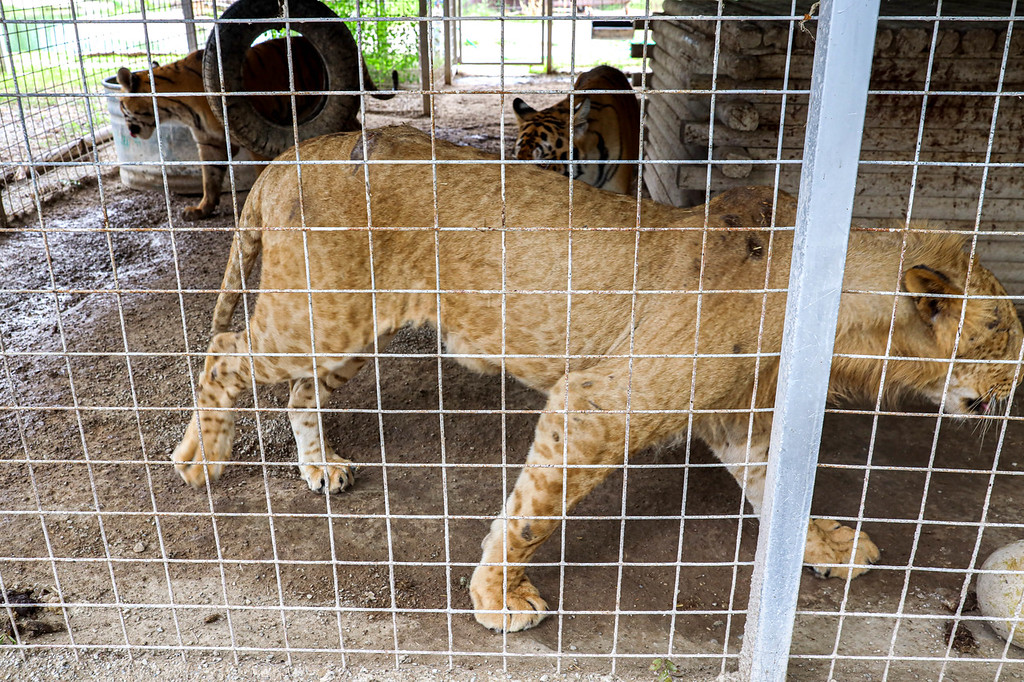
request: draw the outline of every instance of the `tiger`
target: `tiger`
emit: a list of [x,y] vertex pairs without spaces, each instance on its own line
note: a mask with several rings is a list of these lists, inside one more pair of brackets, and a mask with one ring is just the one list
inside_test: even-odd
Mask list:
[[[601,65],[580,75],[573,86],[576,91],[601,90],[622,90],[622,93],[576,94],[573,99],[573,144],[575,161],[639,160],[640,109],[636,97],[626,76],[613,66]],[[515,159],[539,161],[541,167],[558,171],[569,177],[569,98],[538,112],[517,96],[512,103],[519,130],[514,149]],[[635,193],[637,186],[637,164],[574,164],[573,177],[595,187],[623,194]]]
[[[207,99],[203,76],[203,58],[205,50],[200,49],[175,62],[163,66],[153,62],[152,73],[157,92],[192,93],[156,97],[160,123],[175,121],[188,127],[197,144],[199,159],[204,162],[226,162],[228,158],[224,125],[214,113]],[[313,92],[326,90],[328,86],[326,74],[319,55],[313,45],[300,35],[289,38],[277,38],[255,44],[247,51],[242,70],[242,83],[246,90]],[[211,216],[218,205],[227,163],[204,163],[201,168],[203,192],[200,202],[183,210],[182,217],[190,222]],[[130,135],[145,140],[152,136],[157,122],[151,97],[120,97],[119,105]],[[251,95],[253,108],[265,118],[281,125],[290,125],[293,119],[291,97],[286,95]],[[132,72],[124,66],[117,71],[116,80],[124,93],[150,93],[150,69]],[[295,110],[300,123],[316,114],[322,104],[323,95],[295,95]],[[364,62],[362,66],[364,87],[369,91],[377,91]],[[287,46],[291,40],[294,87],[289,83]],[[360,124],[354,117],[348,124],[341,127],[338,132],[360,130]],[[393,89],[398,90],[398,72],[392,71]],[[391,99],[395,93],[371,95],[378,99]],[[239,145],[231,143],[232,158],[239,150]],[[255,160],[268,160],[263,156],[253,153]]]

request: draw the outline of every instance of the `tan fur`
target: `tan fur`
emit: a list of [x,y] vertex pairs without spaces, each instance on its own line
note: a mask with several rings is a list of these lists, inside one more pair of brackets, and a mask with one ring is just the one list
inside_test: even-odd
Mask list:
[[[175,121],[188,127],[196,142],[202,166],[203,195],[199,204],[184,208],[183,217],[188,221],[210,217],[218,205],[228,161],[228,145],[224,125],[210,107],[202,75],[204,50],[200,49],[173,63],[152,66],[157,93],[179,93],[155,97],[160,123]],[[257,43],[246,52],[241,83],[250,91],[319,92],[329,89],[319,56],[310,42],[300,35],[289,39],[279,38]],[[120,107],[131,135],[149,140],[155,130],[157,122],[153,97],[121,97]],[[251,95],[253,109],[266,119],[281,125],[292,125],[292,96],[282,95]],[[133,72],[121,67],[116,77],[124,93],[142,94],[152,92],[149,69]],[[321,106],[322,96],[314,94],[294,96],[295,113],[300,122],[308,119]],[[376,88],[363,62],[363,82],[368,92],[375,92]],[[354,117],[339,128],[339,132],[359,130],[359,121]],[[231,144],[232,156],[238,153],[239,145]],[[380,99],[389,99],[392,95],[374,95]],[[260,160],[265,158],[253,152],[253,158]],[[290,62],[288,52],[288,42],[292,45]]]
[[[787,287],[792,232],[765,230],[772,222],[772,192],[768,187],[726,191],[706,207],[678,209],[643,201],[638,232],[635,200],[576,184],[570,231],[567,187],[544,182],[543,171],[527,166],[506,167],[503,207],[499,166],[489,154],[436,141],[436,191],[430,164],[368,165],[372,231],[368,229],[365,178],[361,137],[344,133],[309,141],[300,148],[302,160],[339,160],[303,167],[301,192],[293,166],[274,166],[263,174],[249,198],[223,286],[235,290],[263,247],[261,291],[246,332],[216,334],[200,386],[199,409],[173,457],[181,477],[197,487],[216,477],[230,454],[235,396],[255,382],[292,381],[290,408],[304,478],[312,489],[337,493],[352,482],[351,464],[321,440],[315,421],[314,377],[320,404],[365,361],[365,355],[405,324],[434,324],[451,352],[474,356],[465,363],[482,370],[499,367],[549,397],[524,467],[499,519],[493,523],[470,587],[479,622],[511,631],[532,627],[544,617],[545,603],[524,573],[524,565],[571,508],[631,453],[680,435],[692,414],[692,434],[705,441],[739,481],[755,512],[760,512],[771,417],[765,410],[773,404],[786,295],[772,292]],[[835,352],[869,357],[835,359],[830,387],[833,396],[871,398],[877,390],[885,352],[894,303],[895,321],[889,357],[886,368],[886,391],[942,399],[949,413],[997,413],[994,406],[1011,395],[1022,335],[1019,319],[1005,294],[993,275],[965,255],[962,240],[939,234],[908,234],[902,287],[915,296],[893,296],[900,283],[901,234],[855,231],[851,236],[845,288],[860,292],[843,295]],[[880,555],[869,538],[830,520],[810,522],[805,558],[821,575],[856,576]],[[432,159],[430,137],[407,127],[368,131],[367,155],[373,160]],[[221,295],[214,317],[214,330],[226,329],[238,296],[231,293]],[[795,199],[781,193],[774,208],[779,226],[794,224]],[[311,352],[309,288],[338,292],[312,294],[316,372]],[[300,226],[300,195],[307,230],[259,229]],[[969,299],[935,296],[963,293],[970,266]],[[448,159],[479,161],[479,165],[444,165]],[[953,365],[954,341],[962,316],[962,334]]]

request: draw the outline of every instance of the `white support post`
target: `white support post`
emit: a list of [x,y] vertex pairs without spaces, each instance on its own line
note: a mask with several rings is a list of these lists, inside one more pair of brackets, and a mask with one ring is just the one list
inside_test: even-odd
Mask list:
[[759,682],[784,681],[786,674],[831,363],[854,195],[879,5],[879,0],[823,0],[819,17],[788,295],[766,484],[740,668],[744,679]]
[[185,25],[186,39],[189,52],[193,52],[198,49],[197,34],[194,18],[194,14],[192,4],[192,0],[181,0],[181,6]]

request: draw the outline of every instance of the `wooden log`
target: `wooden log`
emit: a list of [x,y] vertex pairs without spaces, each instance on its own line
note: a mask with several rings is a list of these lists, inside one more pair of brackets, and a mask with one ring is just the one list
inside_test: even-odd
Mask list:
[[683,158],[683,145],[680,135],[680,129],[670,117],[659,115],[649,115],[646,122],[650,135],[659,139],[659,149],[670,156],[661,158]]
[[[716,95],[714,105],[715,120],[723,127],[735,131],[755,131],[759,125],[760,118],[757,108],[750,102],[732,95]],[[711,95],[677,95],[677,99],[673,102],[675,110],[681,121],[706,122],[710,120],[711,112]]]
[[817,21],[799,22],[794,29],[792,41],[792,52],[795,54],[813,54],[815,48],[817,29]]
[[652,74],[651,82],[651,88],[648,93],[648,102],[658,102],[660,106],[664,106],[671,110],[675,117],[680,122],[687,120],[699,120],[708,121],[710,116],[710,96],[684,93],[664,92],[667,88],[664,81],[664,75],[661,70]]
[[753,131],[757,129],[759,124],[759,115],[755,106],[747,100],[717,97],[715,105],[715,118],[726,127],[735,131]]
[[[976,97],[933,95],[929,97],[925,126],[939,128],[981,129],[987,133],[991,124],[993,101],[988,97]],[[866,116],[867,126],[884,125],[890,127],[907,127],[915,131],[919,123],[922,97],[918,95],[869,95]],[[752,94],[745,97],[758,109],[762,127],[777,126],[781,117],[780,96]],[[999,129],[1003,131],[1024,129],[1024,102],[1013,98],[1002,98],[1000,106]],[[787,123],[805,122],[808,109],[807,95],[791,95],[787,100],[785,119]]]
[[721,48],[733,51],[744,51],[763,47],[764,31],[762,27],[770,22],[699,20],[692,19],[681,19],[672,23],[682,26],[693,32],[703,34],[712,43],[720,34]]
[[[934,59],[931,83],[931,89],[976,90],[980,89],[995,90],[1001,61],[993,58],[973,58],[954,56]],[[871,89],[916,90],[923,88],[929,61],[923,58],[917,59],[876,57],[873,63]],[[753,61],[742,66],[746,73],[757,74],[754,78],[759,79],[781,77],[786,67],[786,54],[777,54],[745,58]],[[789,61],[790,88],[807,87],[794,83],[809,84],[814,60],[794,58]],[[1011,89],[1024,82],[1024,60],[1010,60],[1007,64],[1004,87]],[[734,72],[724,69],[723,75],[734,76]]]
[[[1009,56],[1019,56],[1024,55],[1024,32],[1018,30],[1014,30],[1010,44]],[[1004,29],[999,32],[995,49],[1002,50],[1005,45],[1007,31]]]
[[652,198],[662,202],[678,206],[691,205],[690,198],[686,192],[681,189],[676,181],[676,174],[680,153],[678,148],[662,141],[660,129],[652,128],[645,140],[645,148],[646,158],[654,162],[665,161],[670,163],[651,163],[646,165],[644,173],[646,178],[653,178],[646,183],[652,194]]
[[[38,173],[44,173],[59,167],[53,164],[70,162],[92,153],[94,148],[92,135],[87,135],[76,140],[49,151],[36,160],[36,165],[32,168]],[[108,125],[95,131],[95,143],[97,147],[112,139],[112,128]]]
[[[727,164],[719,164],[716,166],[724,176],[734,179],[748,178],[752,170],[752,164],[743,164],[729,163]],[[731,161],[751,160],[748,151],[740,147],[724,147],[716,150],[714,155],[716,159]]]
[[691,17],[694,16],[709,16],[713,17],[718,14],[718,6],[716,0],[664,0],[663,10],[666,15],[683,16]]
[[938,41],[936,45],[935,52],[936,56],[948,56],[953,54],[959,46],[961,38],[961,34],[958,30],[942,29],[939,32]]
[[[1024,281],[1024,243],[1020,236],[1007,236],[1001,239],[979,239],[978,248],[979,255],[983,263],[987,265],[995,261],[1014,266],[1018,270],[1017,275],[1018,281]],[[991,254],[986,258],[985,253]]]
[[[912,218],[916,220],[931,220],[936,219],[960,221],[973,224],[977,211],[977,198],[944,198],[936,197],[926,201],[914,202]],[[859,195],[855,198],[854,215],[882,219],[898,218],[906,215],[906,195],[879,196]],[[1019,199],[986,199],[982,212],[982,221],[1019,221],[1020,212]]]
[[[923,150],[918,161],[922,163],[940,163],[945,165],[940,167],[954,167],[964,163],[981,163],[985,157],[984,153],[978,152]],[[908,167],[913,161],[913,150],[894,151],[890,149],[862,149],[860,157],[862,162],[883,162],[870,164],[882,167]],[[802,156],[802,146],[784,146],[780,151],[775,147],[762,148],[746,147],[754,160],[774,160],[778,158],[785,160],[800,160]],[[1013,164],[1017,166],[1024,165],[1024,153],[1016,151],[1012,152],[996,152],[992,153],[991,161],[995,164]]]
[[[971,58],[958,56],[935,58],[931,78],[931,89],[964,89],[975,90],[984,89],[995,90],[1000,70],[1000,60],[992,58]],[[882,83],[903,84],[902,89],[922,87],[927,73],[927,60],[923,59],[912,60],[882,59],[874,62],[872,76],[872,87]],[[1017,61],[1011,61],[1006,65],[1005,84],[1018,84],[1024,81],[1024,63]]]
[[[1000,59],[993,57],[936,55],[932,71],[932,89],[994,90],[999,73]],[[727,76],[734,81],[737,88],[760,88],[763,80],[781,80],[787,65],[787,58],[784,52],[756,55],[738,55],[724,51],[719,58],[719,80]],[[929,61],[921,55],[917,58],[878,56],[873,61],[871,88],[876,89],[906,90],[923,88]],[[668,29],[659,39],[669,56],[675,58],[675,63],[687,67],[689,73],[711,74],[713,49],[687,40]],[[807,88],[813,71],[813,56],[793,54],[789,60],[790,89]],[[1012,59],[1007,64],[1004,87],[1011,89],[1024,82],[1024,60]]]
[[[934,126],[926,126],[920,135],[922,152],[927,154],[933,151],[984,154],[988,146],[988,130],[981,128],[952,130]],[[917,126],[911,127],[888,126],[883,120],[876,125],[866,125],[862,140],[862,150],[890,151],[894,158],[911,158],[916,147],[918,135]],[[717,125],[714,132],[715,144],[740,146],[744,147],[775,149],[778,143],[779,126],[766,126],[754,131],[742,131]],[[705,122],[687,121],[683,125],[682,141],[686,143],[707,145],[709,126]],[[998,131],[993,145],[994,149],[1024,149],[1024,134],[1020,131]],[[803,145],[804,125],[798,122],[783,126],[783,144],[787,147],[799,147]]]
[[788,48],[789,42],[789,27],[788,22],[773,21],[769,21],[758,23],[762,31],[762,46],[766,48],[778,49],[784,51]]
[[930,47],[931,37],[931,32],[921,28],[901,28],[895,32],[892,48],[897,55],[906,56],[917,55]]
[[[750,173],[742,179],[729,178],[721,172],[722,165],[713,166],[711,174],[711,192],[715,194],[729,188],[750,185],[762,185],[773,186],[775,182],[775,169],[774,165],[752,164]],[[685,190],[704,190],[707,183],[707,173],[706,166],[690,165],[680,165],[677,172],[679,186]],[[779,187],[785,191],[796,194],[799,188],[799,166],[783,166],[779,174]]]
[[664,129],[674,131],[671,139],[682,142],[681,133],[684,120],[672,105],[676,103],[674,101],[679,95],[671,95],[653,96],[648,97],[647,116],[647,120],[656,119],[664,123]]
[[[948,152],[944,151],[930,151],[922,154],[921,162],[939,162],[947,164],[951,167],[969,161],[975,161],[975,159],[965,159],[965,153],[961,151]],[[1015,164],[1020,165],[1024,160],[1024,153],[1017,151],[1010,152],[1000,151],[994,151],[991,156],[991,162],[995,164]],[[892,153],[887,150],[865,150],[860,157],[865,161],[892,161]]]
[[650,193],[652,199],[664,204],[679,206],[685,205],[685,198],[682,191],[675,182],[674,178],[675,174],[674,169],[670,165],[655,164],[645,165],[642,175],[644,185]]
[[679,84],[670,82],[667,78],[665,69],[653,69],[648,79],[648,90],[650,99],[673,100],[687,95],[677,93],[667,92],[669,90],[677,89]]
[[9,166],[0,177],[0,183],[6,184],[10,184],[16,180],[25,172],[23,168],[19,166]]
[[[726,74],[719,73],[714,83],[715,89],[720,90],[780,90],[784,84],[781,74],[776,77],[771,76],[761,77],[752,81],[742,82],[735,79]],[[712,79],[709,71],[695,71],[689,75],[689,88],[696,90],[712,90]],[[749,95],[750,98],[764,96],[758,93]],[[789,89],[797,88],[790,82]]]
[[960,45],[962,53],[970,57],[982,56],[992,51],[995,45],[996,39],[996,31],[986,28],[973,28],[964,32],[960,40]]
[[665,137],[672,135],[671,131],[661,127],[651,126],[647,131],[646,141],[649,142],[645,146],[649,153],[650,158],[671,162],[676,165],[683,161],[688,161],[706,159],[708,149],[671,143],[671,139]]
[[[694,31],[682,22],[660,22],[654,34],[655,43],[678,62],[683,63],[690,69],[710,73],[713,65],[714,49],[714,40],[705,35]],[[718,72],[742,81],[747,81],[757,78],[759,74],[759,65],[757,57],[745,55],[722,49],[718,57]]]
[[[777,146],[778,128],[770,128],[753,131],[739,131],[716,126],[714,133],[714,141],[716,146],[735,146],[760,148],[764,149]],[[683,142],[696,145],[707,145],[710,129],[709,124],[702,122],[688,122],[684,122],[682,138]],[[793,131],[802,130],[802,126],[783,126],[790,146],[797,146],[803,142]]]
[[668,69],[668,72],[674,75],[688,73],[692,70],[698,70],[698,66],[686,63],[685,59],[670,51],[664,43],[659,42],[654,45],[654,51],[648,53],[653,55],[654,63],[656,64],[655,71]]
[[891,47],[894,39],[894,32],[892,29],[881,27],[877,27],[876,32],[874,51],[875,56],[876,55],[887,52]]

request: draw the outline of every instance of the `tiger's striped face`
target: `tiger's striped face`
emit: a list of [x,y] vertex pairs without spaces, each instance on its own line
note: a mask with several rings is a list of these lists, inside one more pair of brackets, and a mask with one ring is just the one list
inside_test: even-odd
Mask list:
[[[519,132],[514,149],[515,158],[522,160],[532,160],[541,168],[557,171],[569,177],[569,153],[570,149],[569,132],[569,104],[567,99],[539,112],[517,97],[513,102],[513,110],[516,116]],[[584,158],[576,142],[586,133],[588,117],[590,113],[590,98],[577,96],[575,100],[575,111],[573,117],[573,159],[578,160]],[[583,174],[584,167],[575,163],[572,176],[575,180]]]
[[[146,140],[151,137],[156,128],[156,118],[154,114],[152,98],[144,97],[122,97],[119,101],[119,106],[131,136]],[[149,75],[147,71],[133,72],[123,67],[117,71],[117,80],[124,92],[131,93],[147,93],[151,91],[149,84]]]

